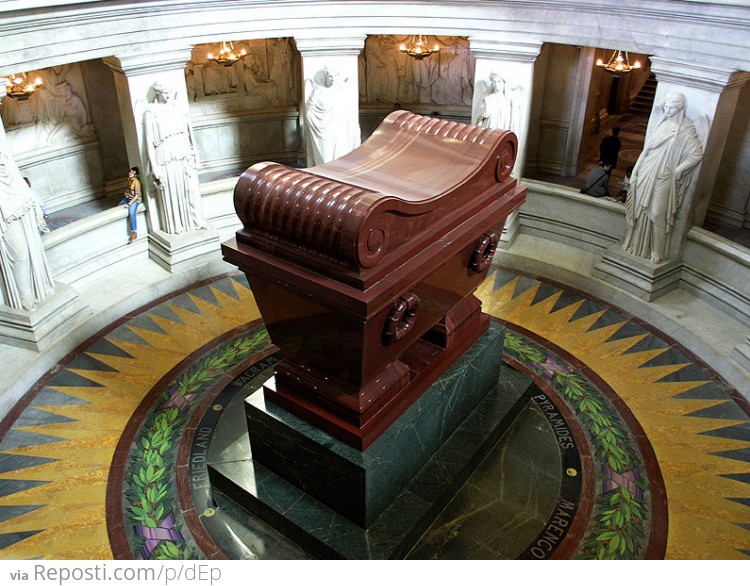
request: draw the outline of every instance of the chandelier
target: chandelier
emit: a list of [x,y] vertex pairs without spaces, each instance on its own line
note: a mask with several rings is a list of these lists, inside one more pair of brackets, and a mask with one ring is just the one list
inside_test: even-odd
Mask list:
[[223,41],[220,48],[218,56],[214,56],[212,52],[207,54],[208,60],[213,60],[226,67],[230,67],[242,59],[247,55],[247,51],[243,48],[239,53],[235,51],[232,41],[227,42]]
[[421,35],[413,35],[410,45],[401,44],[399,48],[400,51],[418,60],[421,60],[431,55],[431,54],[439,52],[440,48],[436,42],[433,47],[429,47],[425,36],[420,34]]
[[6,92],[7,96],[20,101],[24,101],[28,99],[38,87],[42,85],[42,80],[38,76],[33,83],[29,81],[26,73],[22,73],[17,75],[13,75],[2,79],[6,86]]
[[625,51],[615,50],[607,63],[605,63],[601,58],[597,60],[596,65],[604,68],[611,73],[616,74],[621,74],[628,73],[634,69],[640,69],[642,66],[640,61],[636,61],[632,64],[630,63],[628,53]]

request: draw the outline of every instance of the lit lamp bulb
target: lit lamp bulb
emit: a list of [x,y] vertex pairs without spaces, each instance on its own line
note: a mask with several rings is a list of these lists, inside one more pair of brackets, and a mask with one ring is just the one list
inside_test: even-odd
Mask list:
[[604,66],[604,63],[602,59],[600,58],[596,61],[596,65],[599,66]]
[[434,53],[439,51],[440,47],[436,42],[433,46],[429,46],[426,38],[422,35],[413,35],[410,45],[408,47],[405,43],[399,44],[399,51],[408,55],[420,61]]
[[641,61],[635,61],[635,63],[631,66],[635,69],[641,68],[642,66],[640,62]]
[[207,57],[209,60],[213,60],[214,59],[214,55],[213,54],[209,52],[207,55]]

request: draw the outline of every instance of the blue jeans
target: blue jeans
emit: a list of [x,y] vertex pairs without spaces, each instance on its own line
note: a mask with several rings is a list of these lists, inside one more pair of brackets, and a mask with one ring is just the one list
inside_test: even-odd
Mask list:
[[[137,226],[136,213],[139,202],[137,201],[130,205],[128,209],[131,231],[137,231]],[[118,205],[122,206],[127,204],[128,202],[127,198],[124,198]]]

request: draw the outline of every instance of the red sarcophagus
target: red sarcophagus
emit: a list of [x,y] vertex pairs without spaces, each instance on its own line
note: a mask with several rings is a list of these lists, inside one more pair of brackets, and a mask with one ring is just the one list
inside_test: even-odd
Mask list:
[[235,206],[244,228],[222,246],[224,259],[245,272],[273,342],[281,349],[281,359],[264,391],[266,398],[354,447],[364,450],[488,329],[489,320],[474,292],[486,276],[507,216],[524,202],[526,190],[509,177],[518,150],[516,136],[509,131],[493,130],[398,111],[389,115],[370,138],[349,154],[329,163],[302,170],[274,163],[259,163],[243,173],[235,189]]

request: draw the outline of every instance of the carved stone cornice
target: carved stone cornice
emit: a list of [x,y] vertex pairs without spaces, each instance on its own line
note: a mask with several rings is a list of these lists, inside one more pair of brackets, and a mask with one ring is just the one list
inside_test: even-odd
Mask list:
[[187,63],[192,58],[192,46],[183,46],[170,49],[139,54],[125,55],[104,58],[103,60],[112,70],[129,75],[144,75],[184,69]]
[[294,40],[297,48],[303,57],[313,57],[318,56],[322,57],[335,56],[358,56],[364,48],[366,35],[358,35],[356,36],[337,38],[326,37],[322,38],[309,38],[295,37]]
[[527,42],[512,40],[505,40],[501,41],[493,39],[478,38],[469,36],[469,44],[472,54],[478,58],[512,61],[524,63],[533,63],[541,51],[542,42]]
[[658,56],[650,56],[651,68],[659,82],[669,82],[689,87],[717,92],[721,92],[734,87],[742,87],[750,78],[750,74],[717,66],[681,62]]

